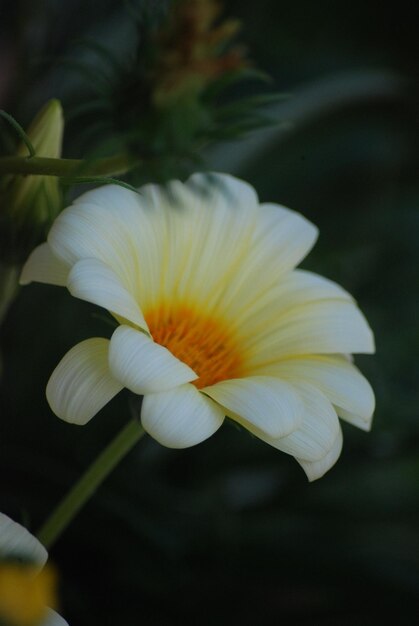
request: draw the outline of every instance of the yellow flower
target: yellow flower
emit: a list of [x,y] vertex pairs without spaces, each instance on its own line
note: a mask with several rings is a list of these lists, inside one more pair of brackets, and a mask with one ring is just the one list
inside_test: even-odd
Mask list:
[[196,174],[184,184],[174,180],[167,190],[150,184],[137,193],[109,185],[86,193],[56,219],[46,242],[33,252],[22,271],[21,282],[37,281],[67,286],[72,295],[107,308],[120,324],[110,339],[91,338],[73,347],[54,370],[47,387],[47,398],[54,413],[70,423],[85,424],[123,387],[144,396],[141,414],[143,428],[163,445],[176,448],[192,446],[211,436],[222,425],[225,414],[271,445],[295,457],[311,480],[321,477],[335,462],[341,451],[342,437],[338,416],[368,431],[375,401],[371,387],[348,357],[349,353],[374,353],[373,334],[351,296],[336,284],[310,272],[294,269],[316,241],[317,229],[301,215],[276,204],[260,204],[253,187],[228,175],[212,175],[212,185],[207,176]]
[[66,621],[48,606],[54,606],[56,602],[56,578],[55,571],[49,566],[45,566],[47,559],[47,552],[40,542],[23,527],[0,512],[0,621],[17,626],[68,626]]

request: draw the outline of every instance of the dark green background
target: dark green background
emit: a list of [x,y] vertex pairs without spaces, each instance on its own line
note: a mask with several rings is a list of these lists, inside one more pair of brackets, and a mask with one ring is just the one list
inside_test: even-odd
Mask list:
[[[119,466],[53,549],[50,557],[60,570],[62,612],[72,626],[111,625],[123,626],[253,624],[334,625],[416,624],[419,607],[419,587],[418,242],[419,231],[417,32],[412,3],[396,3],[386,9],[378,2],[241,1],[228,2],[227,12],[243,20],[242,37],[257,65],[273,75],[275,89],[293,94],[271,113],[288,126],[270,129],[248,141],[219,147],[210,155],[212,167],[240,175],[255,185],[262,199],[281,203],[300,211],[320,227],[320,240],[303,265],[339,282],[356,296],[376,335],[377,355],[356,360],[376,390],[377,411],[370,435],[344,424],[344,450],[338,463],[322,480],[309,485],[300,467],[290,458],[228,425],[207,442],[185,451],[171,451],[146,438]],[[128,419],[127,395],[121,394],[85,428],[63,424],[49,410],[43,393],[51,370],[69,347],[93,334],[108,336],[109,328],[93,316],[95,308],[74,299],[63,289],[34,285],[21,290],[0,332],[4,367],[1,392],[0,509],[35,530],[93,458]],[[74,38],[92,36],[120,51],[129,45],[130,26],[122,2],[63,1],[0,3],[0,59],[3,69],[1,105],[26,122],[49,96],[68,98],[72,89],[84,89],[71,74],[37,64],[35,58],[71,51]],[[65,146],[69,157],[77,142],[73,132]]]

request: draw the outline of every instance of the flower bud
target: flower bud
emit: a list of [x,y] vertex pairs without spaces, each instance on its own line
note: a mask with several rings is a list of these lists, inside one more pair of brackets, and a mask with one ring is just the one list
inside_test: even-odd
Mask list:
[[244,68],[248,65],[244,57],[244,51],[236,46],[232,46],[232,40],[241,27],[237,20],[228,19],[217,23],[222,6],[214,0],[182,0],[174,4],[167,25],[157,33],[156,42],[158,53],[158,59],[153,74],[154,84],[152,94],[153,102],[157,108],[170,107],[179,100],[197,98],[209,84],[224,75]]
[[[6,264],[18,263],[24,260],[33,247],[44,237],[47,230],[61,209],[62,201],[58,179],[52,176],[38,175],[6,175],[0,178],[0,261]],[[59,158],[61,154],[62,140],[64,124],[61,104],[58,100],[52,99],[38,113],[28,129],[27,134],[35,150],[37,157]],[[23,143],[17,147],[16,156],[27,157],[27,148]]]

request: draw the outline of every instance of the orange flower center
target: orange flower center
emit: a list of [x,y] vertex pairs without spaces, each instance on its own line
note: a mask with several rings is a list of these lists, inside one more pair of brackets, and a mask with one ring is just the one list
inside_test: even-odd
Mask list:
[[237,342],[226,324],[221,320],[198,313],[192,308],[183,306],[175,308],[160,307],[144,315],[152,336],[156,342],[165,347],[175,356],[194,370],[200,378],[191,382],[199,389],[227,379],[240,377],[242,361]]

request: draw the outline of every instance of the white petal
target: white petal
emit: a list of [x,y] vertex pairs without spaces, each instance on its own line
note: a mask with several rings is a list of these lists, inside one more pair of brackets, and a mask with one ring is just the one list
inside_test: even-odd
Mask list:
[[47,550],[44,547],[28,530],[4,514],[0,512],[0,560],[5,559],[17,559],[21,558],[29,561],[40,568],[46,563],[48,556]]
[[67,278],[70,266],[65,262],[54,255],[48,243],[45,242],[33,250],[23,267],[20,278],[20,284],[25,285],[31,283],[32,281],[62,286],[66,285]]
[[254,373],[254,368],[266,365],[286,356],[299,355],[314,353],[373,353],[375,348],[373,334],[365,318],[358,308],[352,302],[341,300],[321,300],[300,305],[289,310],[277,320],[276,326],[272,325],[252,336],[246,338],[244,347],[249,352],[248,363],[249,371]]
[[116,329],[111,339],[109,354],[109,365],[113,376],[134,393],[143,394],[168,390],[198,378],[197,374],[188,366],[175,357],[170,351],[155,342],[143,333],[127,326],[121,326]]
[[190,384],[185,384],[169,391],[145,395],[141,411],[141,421],[144,428],[148,433],[163,445],[172,448],[186,448],[202,442],[216,432],[223,422],[224,418],[224,411],[210,399],[206,397]]
[[107,185],[84,194],[71,206],[62,212],[53,224],[48,239],[55,252],[72,265],[81,259],[94,258],[102,261],[112,268],[124,286],[144,310],[157,302],[160,295],[160,283],[163,278],[167,264],[168,247],[167,242],[167,208],[160,203],[153,205],[147,192],[148,186],[144,187],[138,194],[111,185]]
[[338,415],[347,421],[365,430],[370,430],[372,417],[375,407],[375,400],[373,391],[369,383],[357,368],[343,356],[315,355],[313,356],[287,359],[263,368],[262,372],[267,375],[276,375],[291,382],[304,381],[313,385],[323,392],[330,401],[336,406]]
[[318,236],[318,229],[301,214],[280,205],[269,203],[260,204],[261,218],[258,228],[254,236],[255,245],[259,246],[267,251],[274,252],[276,260],[283,272],[287,271],[295,267],[306,256],[313,246]]
[[48,235],[48,242],[54,253],[71,266],[81,259],[93,258],[101,260],[112,268],[126,288],[135,296],[138,279],[138,243],[136,235],[140,227],[141,212],[139,202],[136,210],[132,203],[125,204],[125,195],[121,193],[119,202],[115,199],[115,205],[112,212],[109,207],[96,204],[87,204],[80,202],[62,211],[54,223]]
[[227,380],[202,389],[202,391],[211,397],[225,409],[227,415],[247,426],[253,427],[271,437],[282,437],[290,433],[300,426],[304,411],[303,405],[297,393],[292,386],[285,382],[275,378],[265,377],[248,378]]
[[122,389],[123,385],[114,378],[109,371],[108,362],[109,340],[100,338],[91,338],[76,345],[64,356],[52,374],[48,383],[46,393],[51,408],[56,415],[65,421],[81,425],[85,424]]
[[301,426],[291,434],[275,441],[266,441],[278,449],[297,458],[307,461],[318,461],[325,457],[333,446],[340,429],[338,417],[330,402],[320,391],[308,384],[301,383],[295,386],[304,403],[305,411]]
[[[172,302],[177,299],[183,302],[192,295],[195,301],[210,303],[216,300],[225,277],[238,263],[238,258],[243,252],[243,239],[250,239],[257,206],[257,197],[254,189],[244,182],[227,175],[213,174],[195,174],[185,184],[175,180],[163,185],[145,185],[140,189],[137,199],[136,221],[124,217],[124,222],[128,222],[136,241],[136,254],[138,261],[140,302],[144,311],[151,309],[166,298]],[[115,213],[118,191],[111,187],[112,201],[104,196],[86,196],[82,201],[90,204],[95,203]]]
[[322,477],[336,462],[340,455],[342,449],[343,439],[341,429],[339,431],[333,446],[323,458],[317,461],[309,462],[296,458],[298,462],[304,470],[310,482]]
[[253,302],[258,304],[263,294],[270,295],[270,290],[278,285],[279,281],[306,255],[313,245],[317,237],[318,229],[301,215],[280,205],[262,204],[259,207],[251,238],[239,269],[232,278],[224,298],[223,305],[232,312],[232,317],[243,314]]
[[285,314],[292,308],[315,301],[324,300],[345,300],[353,303],[351,295],[336,283],[316,274],[301,270],[296,270],[289,272],[267,287],[264,274],[271,276],[272,273],[269,268],[259,271],[259,279],[249,283],[246,294],[231,303],[231,310],[234,314],[233,319],[234,325],[244,334],[253,335],[267,328],[276,326],[281,316]]
[[100,187],[97,187],[84,193],[73,201],[73,205],[84,205],[88,204],[95,205],[109,212],[117,212],[121,206],[126,207],[130,210],[134,211],[138,210],[138,204],[139,200],[138,193],[122,187],[118,185],[107,184]]
[[97,259],[84,259],[77,262],[73,267],[69,275],[67,285],[70,293],[74,296],[103,307],[114,314],[137,325],[142,328],[148,330],[148,328],[139,305],[123,285],[117,275],[108,265]]
[[341,299],[353,302],[353,298],[348,292],[335,282],[327,278],[306,270],[296,269],[284,275],[275,287],[275,294],[277,298],[281,300],[283,310],[311,301],[329,299]]
[[48,608],[46,612],[46,615],[42,621],[40,626],[68,626],[68,622],[61,616],[52,609]]
[[[208,312],[222,299],[224,292],[228,289],[230,279],[240,268],[252,235],[258,207],[256,193],[250,186],[232,177],[216,175],[206,176],[200,174],[192,176],[185,185],[174,181],[166,190],[165,198],[162,198],[163,191],[158,187],[143,187],[142,192],[150,204],[167,206],[167,233],[163,247],[166,257],[163,262],[162,274],[159,283],[163,296],[173,302],[175,297],[180,302],[191,301],[205,307]],[[168,195],[173,198],[168,207]]]
[[251,185],[244,181],[229,174],[212,172],[210,173],[196,173],[189,177],[184,186],[189,189],[194,193],[201,197],[202,202],[214,205],[225,205],[231,209],[235,210],[235,207],[244,209],[245,206],[256,206],[258,203],[258,198],[255,190]]
[[371,430],[372,424],[372,419],[373,419],[372,415],[367,419],[357,414],[352,413],[343,409],[339,407],[336,407],[336,411],[339,417],[345,421],[367,432]]

